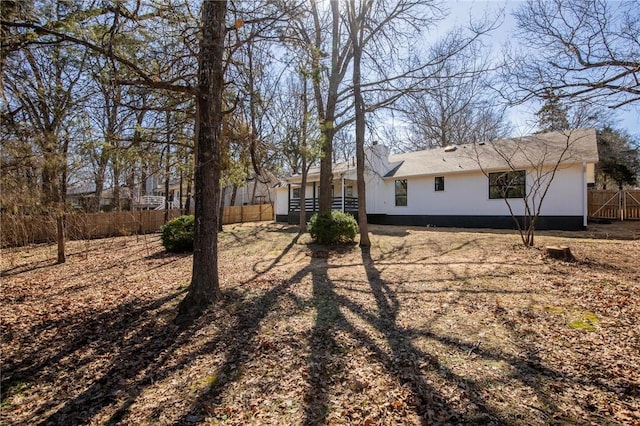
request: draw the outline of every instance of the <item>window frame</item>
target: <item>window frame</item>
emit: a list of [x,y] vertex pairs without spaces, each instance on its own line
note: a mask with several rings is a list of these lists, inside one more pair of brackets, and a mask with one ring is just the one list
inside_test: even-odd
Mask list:
[[354,189],[353,185],[347,185],[349,186],[345,186],[345,197],[353,198],[354,196]]
[[[407,179],[398,179],[394,181],[395,207],[406,207],[408,204],[408,184]],[[404,195],[403,193],[399,193],[399,189],[403,189]],[[405,199],[403,204],[402,199]]]
[[445,189],[445,177],[443,176],[435,176],[434,179],[434,191],[437,192],[444,191]]
[[296,187],[298,188],[292,188],[291,198],[294,199],[299,199],[301,194],[301,187]]
[[507,171],[488,173],[488,193],[489,199],[524,199],[526,196],[526,170],[511,170]]

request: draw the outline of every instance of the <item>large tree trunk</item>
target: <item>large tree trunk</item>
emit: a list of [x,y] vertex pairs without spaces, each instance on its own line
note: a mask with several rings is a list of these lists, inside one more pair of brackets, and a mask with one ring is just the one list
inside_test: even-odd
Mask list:
[[306,205],[305,200],[306,200],[307,172],[308,168],[306,162],[303,156],[302,165],[302,172],[300,194],[300,199],[299,222],[299,233],[301,234],[307,232],[306,215]]
[[139,195],[143,196],[147,195],[147,181],[148,177],[147,172],[147,165],[143,163],[142,165],[141,163],[140,179],[140,183],[139,188],[140,188]]
[[63,163],[62,156],[57,152],[55,142],[57,138],[54,132],[46,131],[44,136],[46,141],[43,151],[44,157],[42,174],[43,203],[46,207],[50,216],[55,218],[56,228],[57,254],[57,263],[62,263],[66,262],[65,245],[64,220],[64,202],[65,198],[61,193],[63,187],[61,184],[66,177],[65,168],[67,163]]
[[164,223],[167,223],[169,220],[169,216],[170,202],[171,200],[169,191],[170,185],[171,157],[170,159],[171,147],[171,127],[170,112],[167,110],[166,115],[167,137],[166,141],[165,164],[165,171],[164,176],[165,180],[164,185],[164,194],[165,198],[164,203]]
[[[365,165],[364,145],[365,133],[365,106],[361,91],[361,62],[362,52],[361,31],[364,31],[360,26],[365,24],[357,14],[355,8],[355,1],[350,1],[351,9],[350,17],[351,23],[351,35],[353,50],[353,74],[354,96],[355,120],[355,128],[357,179],[358,209],[358,222],[360,233],[360,247],[369,247],[371,245],[368,233],[368,227],[366,211],[366,197],[364,173]],[[365,14],[363,10],[362,17]]]
[[61,264],[66,262],[66,215],[67,173],[66,158],[68,147],[68,141],[63,145],[64,157],[63,155],[64,161],[61,165],[62,167],[58,191],[59,213],[56,226],[57,228],[57,263]]
[[[300,197],[299,232],[301,234],[307,232],[306,213],[306,191],[308,172],[309,168],[307,158],[308,153],[307,128],[308,107],[307,92],[307,78],[303,72],[302,77],[303,81],[302,102],[301,140],[301,150],[302,154],[301,163],[301,172],[302,170]],[[315,200],[313,200],[314,206],[315,204]]]
[[118,154],[114,159],[114,164],[112,168],[114,177],[113,186],[113,211],[121,211],[120,188],[120,166],[117,164],[120,160]]
[[238,186],[234,183],[232,187],[232,190],[230,202],[230,206],[235,206],[237,196]]
[[319,200],[319,212],[330,212],[332,205],[332,181],[333,177],[332,170],[332,151],[333,131],[323,130],[322,135],[322,156],[320,164]]
[[183,205],[183,172],[184,171],[180,170],[179,177],[179,186],[178,205],[179,209],[182,211],[184,206]]
[[189,215],[191,210],[191,180],[188,180],[187,185],[186,194],[186,198],[184,208],[184,213],[185,215]]
[[255,201],[256,194],[259,175],[256,174],[254,177],[253,184],[252,193],[250,201],[251,206],[252,205],[256,204]]
[[190,319],[196,317],[221,296],[219,287],[218,266],[217,228],[220,191],[221,160],[220,155],[220,141],[222,117],[222,94],[224,86],[223,61],[225,30],[224,24],[227,5],[224,1],[204,1],[202,8],[202,36],[199,61],[196,128],[195,197],[195,233],[192,277],[187,296],[180,302],[177,320]]
[[94,177],[95,190],[90,209],[90,212],[100,212],[100,200],[104,191],[105,173],[106,172],[105,168],[99,168]]
[[60,212],[56,217],[57,239],[57,264],[66,263],[65,236],[65,217],[64,212]]
[[[321,69],[318,54],[314,55],[312,66],[314,75],[313,80],[314,90],[318,111],[322,140],[320,169],[319,212],[330,212],[332,205],[332,184],[333,138],[335,134],[335,117],[339,85],[342,78],[340,74],[340,22],[339,1],[331,1],[330,5],[332,13],[332,33],[331,66],[326,104],[326,109],[322,101],[321,77],[320,79]],[[320,30],[319,22],[316,22],[316,48],[321,52]],[[318,20],[318,10],[312,1],[315,22]]]

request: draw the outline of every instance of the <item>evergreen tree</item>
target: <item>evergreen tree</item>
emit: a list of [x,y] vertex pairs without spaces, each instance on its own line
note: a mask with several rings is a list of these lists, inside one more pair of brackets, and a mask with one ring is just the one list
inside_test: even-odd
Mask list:
[[568,107],[562,104],[559,95],[548,89],[542,97],[544,103],[536,114],[538,121],[539,130],[538,133],[544,133],[554,131],[561,131],[569,129]]
[[620,190],[626,185],[636,185],[640,171],[640,161],[638,148],[634,148],[634,143],[630,136],[610,127],[606,127],[597,132],[597,138],[599,157],[599,162],[596,167],[596,178],[599,185],[606,189],[607,183],[612,180]]

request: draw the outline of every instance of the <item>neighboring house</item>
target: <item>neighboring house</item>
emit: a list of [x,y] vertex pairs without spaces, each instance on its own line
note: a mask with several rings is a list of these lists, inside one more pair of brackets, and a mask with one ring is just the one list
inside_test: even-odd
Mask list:
[[[83,182],[79,182],[68,186],[66,197],[67,202],[73,209],[89,211],[91,207],[95,196],[95,184]],[[103,201],[101,200],[100,204],[103,205]]]
[[[95,204],[95,184],[91,183],[82,183],[70,186],[67,190],[67,201],[72,208],[85,211],[93,211]],[[111,211],[115,206],[114,188],[105,188],[102,192],[99,202],[99,211]],[[120,187],[119,192],[120,204],[121,210],[129,210],[131,198],[130,192],[127,187]]]
[[[154,175],[147,178],[146,183],[146,189],[147,195],[140,196],[138,201],[136,209],[145,210],[153,209],[158,210],[162,210],[166,208],[165,203],[166,199],[165,194],[165,181]],[[182,206],[186,205],[187,197],[187,183],[183,182],[181,186],[179,180],[170,180],[169,184],[168,201],[168,209],[179,209],[182,201]],[[191,199],[191,209],[194,209],[193,194],[192,188]]]
[[[506,182],[511,182],[506,193],[514,215],[521,218],[524,214],[524,196],[532,203],[533,187],[537,180],[548,179],[554,164],[561,160],[544,199],[536,229],[583,230],[587,223],[587,186],[594,182],[594,166],[598,159],[595,129],[573,130],[569,136],[554,132],[525,137],[391,155],[384,145],[375,145],[367,149],[365,178],[367,202],[366,206],[368,223],[402,225],[459,227],[514,228],[513,219],[503,196]],[[356,213],[358,204],[356,186],[356,169],[353,161],[333,165],[333,209]],[[276,221],[298,224],[300,200],[299,195],[301,176],[297,175],[288,178],[276,188]],[[317,208],[319,168],[309,171],[305,204],[309,217]]]
[[[254,173],[251,177],[247,179],[245,184],[240,186],[235,187],[235,198],[234,195],[234,187],[230,185],[223,189],[225,207],[233,205],[233,206],[264,204],[269,204],[274,202],[274,192],[273,188],[278,184],[279,180],[269,170],[263,170],[259,177]],[[231,202],[233,199],[233,204]]]
[[[263,171],[262,175],[256,178],[255,174],[246,180],[246,184],[235,187],[235,197],[233,196],[234,188],[230,185],[224,188],[224,206],[227,207],[232,205],[236,206],[247,205],[272,203],[274,200],[273,187],[279,181],[271,172]],[[148,195],[140,197],[140,202],[137,204],[139,209],[164,209],[165,187],[165,181],[153,175],[147,179],[146,189]],[[179,208],[181,199],[183,207],[186,203],[187,197],[187,183],[183,181],[182,188],[178,179],[169,181],[169,198],[170,208]],[[194,209],[194,189],[191,187],[191,209]],[[233,198],[233,205],[231,202]]]

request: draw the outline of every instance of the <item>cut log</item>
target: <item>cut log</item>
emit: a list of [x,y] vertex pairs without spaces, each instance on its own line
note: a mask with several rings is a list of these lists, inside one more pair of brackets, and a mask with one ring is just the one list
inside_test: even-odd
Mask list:
[[571,261],[575,260],[575,259],[568,246],[546,246],[545,251],[546,255],[551,258],[566,261]]

